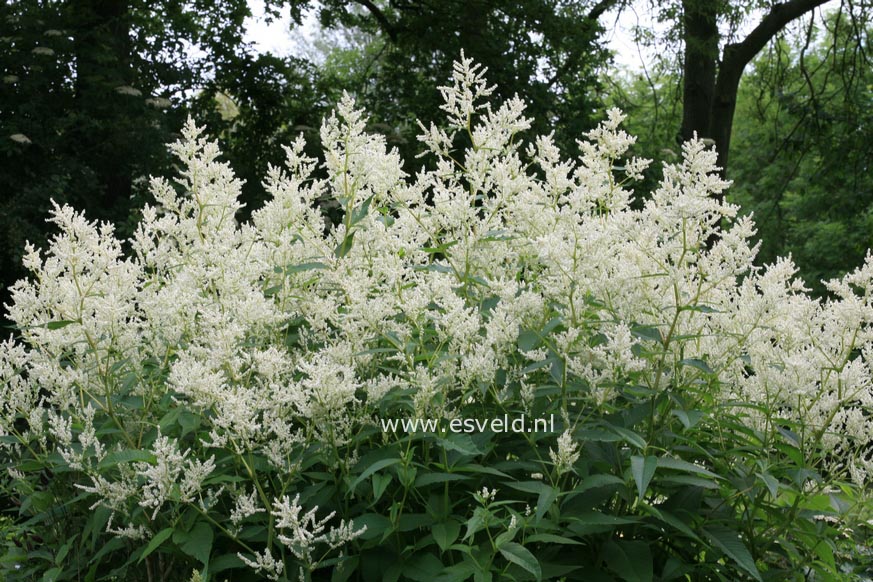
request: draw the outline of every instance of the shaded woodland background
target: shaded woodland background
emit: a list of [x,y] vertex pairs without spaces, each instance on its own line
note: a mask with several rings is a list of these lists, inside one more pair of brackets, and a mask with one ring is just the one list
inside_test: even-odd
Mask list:
[[[371,112],[371,130],[382,133],[406,156],[408,173],[416,171],[417,120],[439,122],[438,92],[461,50],[486,66],[500,98],[518,94],[527,101],[536,133],[554,132],[566,155],[576,153],[576,141],[615,105],[629,114],[628,130],[640,137],[634,154],[668,162],[678,160],[682,140],[696,133],[713,141],[727,176],[735,182],[728,197],[756,216],[761,244],[760,263],[790,253],[813,292],[825,294],[819,280],[836,276],[860,264],[873,241],[873,69],[870,62],[871,7],[862,0],[792,0],[780,4],[762,0],[438,0],[375,0],[269,3],[268,11],[288,5],[297,24],[308,10],[317,12],[322,29],[314,53],[307,58],[261,54],[244,41],[244,20],[252,13],[246,0],[7,0],[0,8],[0,298],[9,302],[8,287],[25,274],[20,264],[26,240],[41,246],[53,232],[45,221],[53,200],[85,209],[91,218],[113,221],[122,237],[131,233],[147,195],[148,176],[174,173],[166,147],[190,114],[221,142],[227,158],[245,182],[243,220],[265,200],[259,177],[284,158],[281,146],[303,131],[314,154],[319,148],[318,126],[345,90],[353,94]],[[650,26],[635,31],[638,43],[658,56],[643,72],[617,68],[604,40],[618,13],[628,10],[646,10]],[[649,188],[658,180],[657,164],[649,173]]]

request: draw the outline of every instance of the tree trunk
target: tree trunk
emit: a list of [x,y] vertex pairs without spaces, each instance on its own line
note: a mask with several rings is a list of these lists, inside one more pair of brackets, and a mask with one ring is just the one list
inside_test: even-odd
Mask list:
[[129,88],[136,88],[136,72],[132,65],[130,0],[70,0],[69,9],[76,26],[74,31],[75,71],[75,95],[81,119],[76,128],[80,149],[90,153],[89,165],[98,175],[101,191],[86,205],[98,218],[115,221],[124,217],[132,189],[131,161],[128,126],[135,117],[131,112],[134,101],[142,97],[123,94]]
[[696,133],[698,137],[712,139],[718,153],[718,162],[722,176],[726,176],[733,120],[740,80],[746,65],[789,23],[829,0],[796,0],[774,5],[755,28],[741,42],[725,45],[720,63],[716,63],[720,38],[717,22],[722,4],[714,0],[683,0],[685,57],[683,85],[683,119],[680,136],[683,141],[689,139]]
[[726,175],[732,130],[732,124],[736,106],[739,85],[745,64],[737,63],[731,56],[736,49],[736,45],[727,45],[724,50],[724,56],[715,85],[715,96],[711,104],[709,133],[706,137],[712,138],[718,155],[717,164],[721,169],[722,177]]
[[695,134],[699,137],[710,137],[711,112],[716,80],[716,63],[718,56],[719,33],[717,19],[720,9],[719,2],[711,0],[683,0],[683,38],[685,50],[683,68],[683,118],[680,134],[681,142],[691,139]]

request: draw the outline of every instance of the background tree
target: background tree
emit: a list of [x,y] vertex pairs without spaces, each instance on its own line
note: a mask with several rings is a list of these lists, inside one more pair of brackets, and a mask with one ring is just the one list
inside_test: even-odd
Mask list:
[[762,262],[771,262],[778,256],[791,253],[808,285],[819,294],[826,292],[820,280],[833,278],[862,263],[868,248],[873,246],[873,107],[870,90],[873,85],[873,69],[866,63],[870,48],[870,28],[860,32],[861,44],[851,18],[837,10],[821,23],[814,22],[773,44],[767,54],[759,56],[740,89],[734,130],[736,143],[732,151],[732,176],[737,184],[732,194],[746,211],[754,212],[760,233]]
[[554,130],[559,144],[571,152],[583,131],[590,128],[600,108],[598,73],[610,57],[599,37],[604,30],[599,19],[609,9],[622,4],[621,0],[580,1],[576,0],[530,0],[523,2],[504,0],[451,0],[440,2],[424,0],[394,0],[376,3],[365,0],[351,3],[332,0],[323,3],[318,16],[327,29],[342,26],[355,28],[371,35],[378,48],[367,56],[356,84],[358,96],[373,116],[373,121],[391,127],[401,140],[413,141],[418,130],[415,118],[429,124],[439,109],[439,92],[435,89],[450,76],[452,60],[462,52],[486,66],[500,99],[517,94],[529,104],[528,113],[540,124],[533,130],[544,133]]
[[[69,0],[58,2],[24,0],[0,5],[0,73],[3,89],[0,93],[0,239],[0,288],[4,288],[23,275],[20,265],[25,239],[41,245],[47,235],[45,221],[52,200],[88,209],[90,218],[111,221],[124,230],[133,200],[142,193],[147,175],[167,173],[169,161],[164,144],[172,140],[189,108],[191,97],[217,81],[231,78],[253,60],[243,40],[243,21],[250,13],[246,0],[230,0],[191,4],[177,0]],[[2,302],[9,300],[6,291],[0,290]],[[258,74],[248,77],[256,88]],[[292,6],[292,14],[299,18],[299,10]]]
[[[20,267],[25,239],[41,245],[47,235],[44,220],[52,200],[88,209],[90,217],[113,222],[123,230],[148,175],[168,173],[165,145],[189,112],[206,123],[244,179],[245,215],[264,198],[258,176],[283,157],[281,145],[303,130],[317,148],[317,128],[325,111],[348,89],[373,113],[373,126],[402,148],[415,144],[416,117],[428,123],[438,111],[436,87],[443,84],[462,49],[489,68],[500,98],[518,92],[529,104],[539,132],[556,131],[558,141],[571,151],[582,132],[592,126],[600,105],[597,74],[609,56],[599,41],[599,16],[622,0],[578,1],[560,0],[444,2],[326,2],[318,8],[322,25],[359,42],[324,47],[325,61],[257,54],[243,42],[244,22],[250,11],[246,0],[233,0],[193,5],[176,0],[121,0],[70,0],[54,3],[26,0],[0,6],[4,51],[0,61],[4,90],[0,96],[0,124],[4,128],[0,188],[5,193],[0,204],[0,289],[24,275]],[[312,2],[288,1],[295,23]],[[219,104],[233,104],[231,116]],[[282,3],[267,2],[268,13]]]
[[846,14],[854,24],[855,43],[863,42],[856,34],[870,18],[865,3],[857,3],[852,0],[788,0],[784,2],[769,0],[675,0],[670,2],[649,2],[652,18],[665,26],[666,34],[658,35],[649,30],[640,30],[637,38],[657,48],[658,58],[671,62],[681,79],[682,116],[677,135],[679,142],[688,139],[695,134],[713,140],[719,155],[719,164],[727,174],[732,130],[740,82],[748,65],[790,26],[815,13],[817,8],[830,4]]
[[827,2],[829,0],[790,0],[784,3],[773,3],[764,8],[765,12],[751,32],[736,39],[730,38],[723,44],[719,24],[737,24],[752,6],[721,0],[682,0],[683,81],[683,116],[680,135],[683,140],[691,138],[694,134],[713,139],[719,154],[719,164],[725,171],[727,167],[732,127],[740,81],[746,67],[788,24]]
[[[629,7],[628,0],[432,1],[428,0],[289,1],[295,23],[306,9],[316,10],[323,28],[316,52],[293,57],[257,54],[243,40],[247,1],[227,0],[196,7],[176,0],[108,2],[104,0],[70,0],[54,3],[24,0],[0,6],[2,90],[0,94],[0,192],[0,287],[18,278],[24,240],[43,241],[50,198],[88,209],[89,215],[127,228],[131,204],[143,191],[145,175],[169,173],[165,145],[189,112],[221,139],[224,151],[245,181],[241,219],[261,204],[265,193],[259,180],[268,165],[283,160],[282,146],[302,131],[317,149],[320,118],[349,90],[372,114],[372,126],[406,154],[415,149],[418,118],[429,124],[438,112],[438,87],[448,78],[450,63],[462,51],[488,67],[500,99],[517,93],[527,101],[536,134],[553,132],[566,154],[575,154],[575,140],[603,114],[605,100],[629,111],[632,131],[642,136],[636,150],[659,161],[673,161],[678,152],[675,138],[697,134],[714,140],[724,167],[730,154],[744,158],[732,164],[738,198],[760,213],[764,260],[791,251],[811,280],[854,263],[866,246],[864,171],[869,168],[865,112],[866,8],[849,0],[832,3],[843,15],[833,21],[834,33],[799,36],[801,45],[785,45],[788,32],[811,17],[823,0],[793,0],[780,4],[743,0],[679,0],[650,4],[654,19],[666,24],[666,36],[648,35],[662,57],[658,66],[639,78],[618,80],[602,38],[604,14]],[[845,197],[827,235],[818,226],[822,204]],[[769,97],[743,96],[743,74],[756,57],[750,81]],[[765,169],[746,154],[772,144]],[[836,151],[853,151],[853,170],[848,173]],[[730,147],[733,127],[744,135],[741,147]],[[756,192],[750,185],[763,177],[770,181]],[[834,184],[845,185],[836,196],[827,194]],[[757,72],[770,70],[766,88]],[[784,46],[783,56],[776,59],[773,47]],[[793,147],[804,155],[802,164],[793,156]],[[268,13],[282,3],[267,3]],[[847,94],[843,101],[824,97]]]
[[[873,162],[870,88],[873,84],[869,64],[870,34],[863,11],[847,12],[838,4],[820,18],[810,14],[782,30],[749,67],[739,86],[730,151],[730,176],[735,185],[727,195],[745,211],[754,213],[761,245],[759,263],[772,263],[778,256],[791,255],[806,282],[818,296],[826,292],[820,280],[834,278],[861,263],[871,243],[873,190],[869,170]],[[637,146],[644,155],[663,161],[676,160],[675,128],[682,126],[685,85],[681,70],[661,60],[645,71],[610,76],[607,101],[629,112],[628,126],[640,136]]]

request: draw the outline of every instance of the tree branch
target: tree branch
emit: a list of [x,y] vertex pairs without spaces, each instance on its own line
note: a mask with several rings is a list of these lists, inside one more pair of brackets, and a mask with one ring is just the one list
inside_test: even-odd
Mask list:
[[830,0],[789,0],[791,1],[774,5],[768,13],[743,41],[725,46],[723,56],[722,68],[735,68],[741,71],[766,45],[772,38],[790,22],[810,11],[824,4]]
[[596,20],[603,14],[617,4],[625,2],[623,0],[601,0],[589,11],[585,17],[585,20]]
[[[596,23],[602,15],[616,5],[624,4],[625,0],[601,0],[595,4],[583,18],[579,26],[590,26]],[[550,90],[561,78],[565,76],[576,59],[567,59],[563,64],[559,66],[547,83],[547,86]]]
[[359,4],[366,8],[376,20],[380,27],[389,37],[392,42],[397,42],[397,31],[395,26],[388,19],[382,10],[370,0],[354,0]]

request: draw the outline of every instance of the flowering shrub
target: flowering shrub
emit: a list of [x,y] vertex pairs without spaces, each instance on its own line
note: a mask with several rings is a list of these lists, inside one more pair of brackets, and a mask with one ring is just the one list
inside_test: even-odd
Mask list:
[[[273,198],[245,224],[235,222],[241,183],[191,121],[172,150],[180,160],[180,178],[150,182],[156,206],[146,206],[132,241],[118,241],[109,225],[92,223],[69,207],[56,207],[51,219],[60,229],[45,255],[30,247],[25,262],[33,277],[16,284],[9,310],[21,341],[6,341],[0,356],[0,452],[7,469],[1,487],[18,512],[6,562],[8,579],[82,580],[202,580],[477,580],[809,580],[849,579],[866,566],[859,546],[869,533],[873,391],[871,387],[873,261],[828,286],[835,298],[824,302],[807,297],[790,261],[754,268],[753,224],[719,196],[729,185],[716,174],[715,153],[696,140],[684,145],[682,163],[666,167],[659,189],[634,209],[629,184],[639,179],[648,162],[625,156],[634,139],[621,130],[618,110],[587,136],[579,161],[564,160],[548,136],[524,144],[523,102],[514,99],[492,109],[482,71],[463,58],[443,94],[448,127],[422,127],[421,142],[431,164],[410,177],[380,136],[365,134],[366,118],[347,96],[322,127],[325,179],[314,178],[318,162],[303,155],[302,138],[287,148],[286,168],[272,168],[264,183]],[[379,418],[494,418],[508,414],[558,418],[555,432],[381,432]],[[332,196],[342,208],[342,224],[326,227],[316,200]]]

